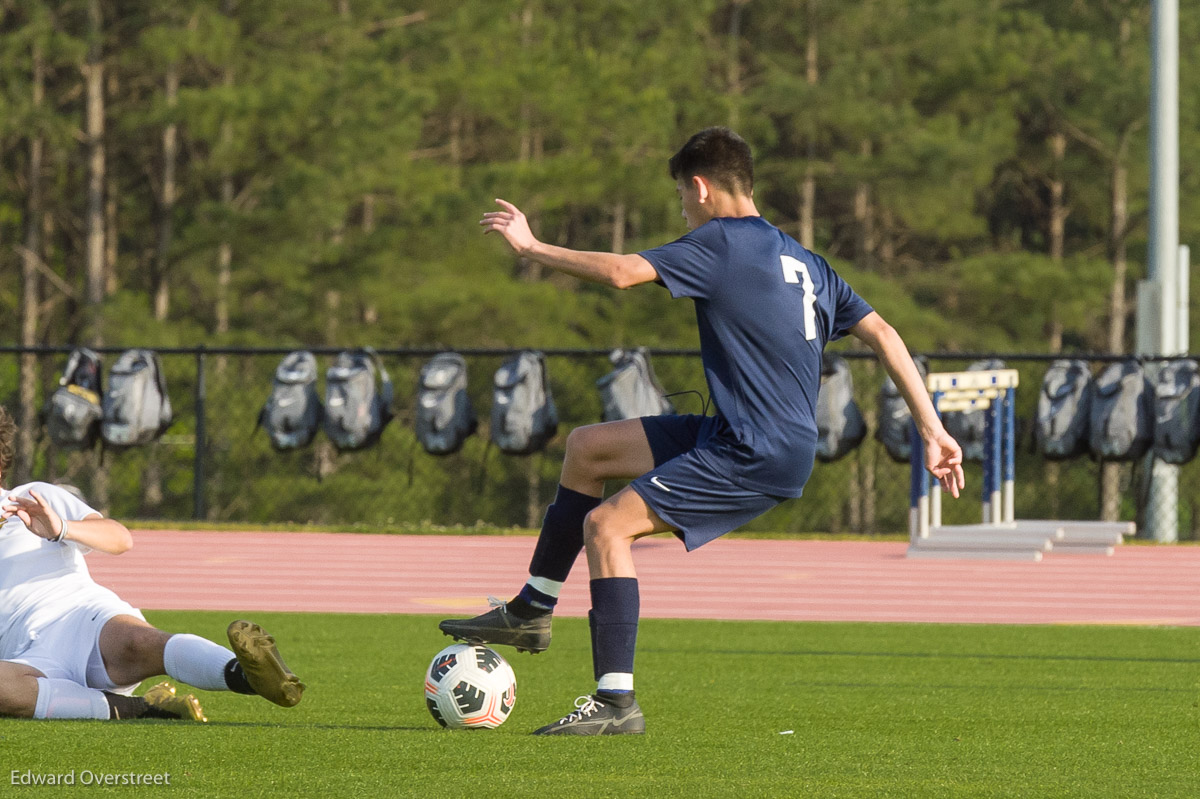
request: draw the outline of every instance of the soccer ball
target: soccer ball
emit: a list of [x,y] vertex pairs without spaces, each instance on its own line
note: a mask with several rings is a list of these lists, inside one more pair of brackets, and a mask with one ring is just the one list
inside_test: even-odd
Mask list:
[[453,729],[470,728],[496,728],[506,720],[515,703],[516,678],[511,666],[496,652],[484,646],[461,644],[454,644],[440,651],[432,660],[425,676],[425,697],[430,713],[444,727]]

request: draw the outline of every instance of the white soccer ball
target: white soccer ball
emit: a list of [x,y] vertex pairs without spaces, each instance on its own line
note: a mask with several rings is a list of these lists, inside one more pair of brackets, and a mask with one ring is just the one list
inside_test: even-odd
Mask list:
[[454,644],[437,653],[432,660],[425,676],[425,697],[430,713],[442,726],[453,729],[472,728],[496,728],[507,719],[515,703],[516,678],[511,666],[495,651],[484,646],[463,644]]

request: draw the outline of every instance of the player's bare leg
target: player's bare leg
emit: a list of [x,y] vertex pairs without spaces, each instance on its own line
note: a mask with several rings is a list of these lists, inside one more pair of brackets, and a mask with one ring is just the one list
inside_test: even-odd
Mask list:
[[[233,622],[228,631],[233,651],[195,635],[168,633],[157,629],[137,617],[125,615],[114,617],[105,624],[100,636],[100,648],[105,668],[111,681],[117,685],[133,684],[157,675],[166,674],[182,682],[207,690],[230,690],[244,694],[258,695],[282,706],[290,707],[298,703],[304,687],[282,660],[272,638],[257,625],[245,621]],[[175,689],[164,682],[148,691],[144,696],[193,718],[200,714],[191,708],[194,698],[181,695],[175,698]]]
[[20,718],[33,718],[37,701],[38,689],[37,679],[45,676],[42,672],[24,664],[9,662],[0,662],[0,716]]
[[640,476],[654,468],[654,460],[644,428],[639,418],[584,426],[573,429],[568,436],[560,482],[564,486],[578,492],[596,497],[602,496],[605,481],[613,479],[629,479]]
[[673,527],[660,518],[633,489],[626,487],[589,514],[584,528],[590,578],[597,579],[621,577],[636,578],[631,548],[634,541],[648,535],[673,531]]
[[633,661],[639,613],[639,595],[631,548],[634,541],[644,536],[673,529],[656,514],[635,491],[627,487],[602,504],[588,516],[585,526],[585,537],[591,581],[592,609],[589,615],[592,637],[594,669],[598,684],[595,694],[577,699],[576,709],[558,721],[534,731],[536,735],[591,735],[640,734],[645,731],[645,721],[633,690]]
[[192,694],[178,695],[174,687],[164,683],[153,687],[142,696],[126,696],[88,687],[65,679],[50,679],[39,670],[20,663],[0,662],[0,716],[21,718],[126,720],[146,718],[169,719],[186,719],[203,722],[207,720],[197,699]]
[[152,677],[166,673],[163,657],[164,649],[171,635],[155,628],[146,622],[134,616],[122,615],[109,620],[101,630],[100,639],[100,650],[104,665],[111,681],[116,685],[131,685]]
[[520,595],[510,603],[496,603],[491,611],[471,619],[444,620],[438,627],[446,634],[469,643],[510,645],[521,651],[542,652],[550,645],[552,611],[560,588],[584,543],[583,530],[584,519],[599,505],[606,480],[637,477],[654,467],[654,458],[641,420],[634,419],[578,427],[568,435],[558,497],[547,512],[530,567],[530,579]]

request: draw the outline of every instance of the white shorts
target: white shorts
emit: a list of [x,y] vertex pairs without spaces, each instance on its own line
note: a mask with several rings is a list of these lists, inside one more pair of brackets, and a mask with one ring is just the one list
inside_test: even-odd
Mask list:
[[55,620],[34,630],[28,629],[23,632],[28,641],[26,647],[7,660],[30,666],[49,678],[64,679],[92,688],[129,695],[138,685],[117,686],[112,683],[104,666],[100,650],[100,634],[105,624],[116,616],[127,615],[146,621],[141,612],[104,587],[92,584],[82,595],[72,595],[73,608]]

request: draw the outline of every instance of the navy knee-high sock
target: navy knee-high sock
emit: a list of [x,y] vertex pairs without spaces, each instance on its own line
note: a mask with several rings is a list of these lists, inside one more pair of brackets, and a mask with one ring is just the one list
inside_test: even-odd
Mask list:
[[632,674],[636,644],[640,604],[637,578],[617,577],[595,579],[590,582],[592,608],[589,617],[591,628],[595,679],[599,680],[603,675],[613,673]]
[[583,528],[585,517],[601,503],[602,499],[577,492],[560,485],[554,503],[548,507],[529,568],[530,576],[546,578],[558,582],[564,582],[583,546]]

